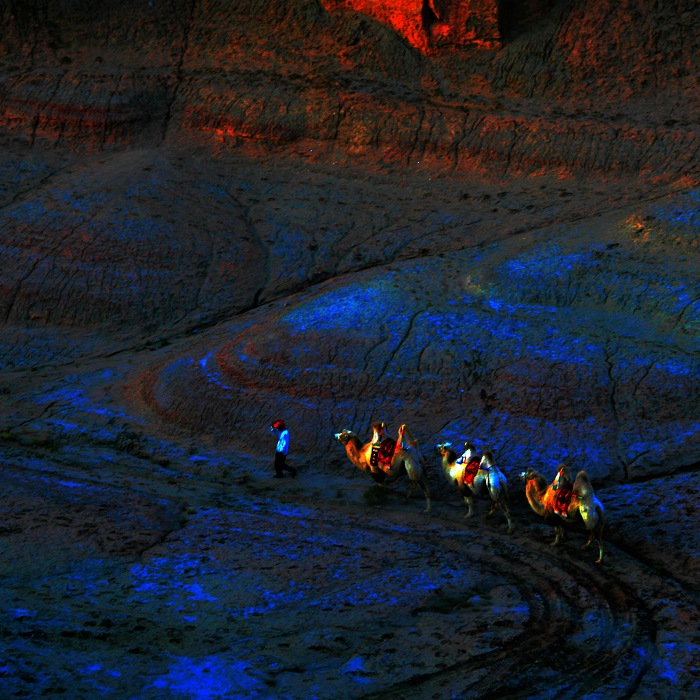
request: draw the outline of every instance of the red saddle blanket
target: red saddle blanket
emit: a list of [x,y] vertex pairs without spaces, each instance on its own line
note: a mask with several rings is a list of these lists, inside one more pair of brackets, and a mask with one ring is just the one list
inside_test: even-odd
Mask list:
[[480,461],[481,461],[479,457],[473,457],[467,464],[464,469],[463,474],[463,481],[471,488],[473,485],[474,480],[476,475],[479,470]]
[[567,516],[568,514],[568,509],[572,498],[573,492],[573,488],[560,488],[556,494],[554,507],[555,513]]
[[372,445],[370,460],[370,464],[373,468],[378,466],[383,469],[388,468],[391,464],[396,446],[396,440],[387,437],[380,445]]

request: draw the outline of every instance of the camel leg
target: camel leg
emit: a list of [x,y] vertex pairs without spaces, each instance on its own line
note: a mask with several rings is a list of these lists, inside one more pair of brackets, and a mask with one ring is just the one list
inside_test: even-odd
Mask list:
[[416,481],[412,480],[411,480],[409,484],[408,490],[406,496],[406,501],[409,501],[418,485]]
[[603,552],[604,550],[602,536],[602,532],[600,528],[596,528],[595,530],[590,530],[588,541],[580,548],[583,550],[587,549],[592,543],[595,538],[597,542],[599,547],[599,556],[595,563],[598,564],[602,562],[603,558]]
[[595,563],[597,564],[602,563],[604,546],[603,545],[602,533],[604,525],[600,516],[600,513],[596,512],[595,517],[588,515],[584,518],[584,522],[589,529],[589,536],[588,540],[580,549],[587,549],[592,543],[595,537],[599,547],[599,556]]
[[467,514],[463,517],[468,518],[469,518],[473,517],[474,513],[473,508],[473,501],[472,497],[468,496],[464,496],[464,500],[468,510]]
[[562,527],[558,525],[554,526],[555,532],[555,539],[550,543],[553,545],[558,545],[564,538],[564,531]]
[[431,501],[429,492],[428,492],[424,490],[424,492],[426,500],[426,507],[423,512],[425,513],[429,513],[431,509]]
[[594,562],[597,564],[601,564],[603,560],[604,549],[603,544],[602,535],[598,538],[599,550],[599,556],[597,560]]
[[424,480],[420,480],[419,484],[423,492],[426,499],[426,507],[423,513],[429,513],[431,508],[430,492],[427,484]]
[[598,542],[599,548],[599,556],[595,563],[598,564],[602,563],[603,559],[604,550],[603,539],[603,534],[604,524],[605,523],[601,522],[598,528],[596,534]]
[[507,526],[507,533],[509,534],[513,532],[514,528],[512,522],[510,511],[509,507],[507,503],[502,503],[501,506],[507,520],[508,525]]
[[412,480],[411,479],[406,497],[407,502],[410,499],[415,489],[420,487],[426,499],[426,509],[422,512],[430,512],[431,504],[430,495],[429,490],[426,484],[422,481]]

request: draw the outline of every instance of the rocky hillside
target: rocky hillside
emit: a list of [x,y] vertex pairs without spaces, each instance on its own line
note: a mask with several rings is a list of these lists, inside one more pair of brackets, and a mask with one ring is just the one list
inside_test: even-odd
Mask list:
[[502,3],[479,1],[380,3],[311,0],[218,2],[117,2],[97,9],[80,2],[27,0],[6,4],[0,17],[0,129],[24,142],[93,150],[156,145],[163,141],[196,140],[229,147],[252,141],[278,147],[309,139],[322,149],[396,160],[405,165],[429,156],[451,171],[499,169],[516,173],[543,167],[565,171],[676,174],[697,171],[699,42],[696,31],[700,10],[691,0],[639,3],[560,2]]
[[[698,696],[698,466],[700,462],[700,195],[699,147],[700,4],[686,0],[599,2],[584,0],[365,2],[361,0],[11,0],[0,5],[0,479],[4,499],[0,575],[0,686],[14,697],[265,698],[686,698]],[[560,464],[587,471],[606,512],[605,557],[581,550],[582,520],[558,549],[549,547],[550,527],[526,503],[520,472],[534,466],[549,482]],[[388,420],[390,434],[407,422],[425,458],[434,509],[374,488],[332,436],[345,427],[369,440],[372,420]],[[503,514],[465,521],[462,497],[442,471],[434,445],[445,440],[491,450],[508,481],[516,532],[505,534]],[[290,428],[297,479],[272,480],[270,421],[284,417]]]

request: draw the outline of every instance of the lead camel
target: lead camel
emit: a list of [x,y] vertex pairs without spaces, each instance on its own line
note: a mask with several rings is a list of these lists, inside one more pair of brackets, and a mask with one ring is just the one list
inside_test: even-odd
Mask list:
[[[363,444],[357,435],[347,428],[333,436],[345,447],[347,456],[354,465],[371,476],[376,483],[386,485],[407,474],[410,480],[407,498],[419,487],[427,500],[424,512],[429,512],[431,507],[430,492],[428,486],[424,460],[417,446],[417,441],[413,439],[407,427],[404,423],[398,430],[398,438],[395,442],[392,438],[384,439],[379,445],[372,442]],[[377,427],[373,426],[377,435]]]

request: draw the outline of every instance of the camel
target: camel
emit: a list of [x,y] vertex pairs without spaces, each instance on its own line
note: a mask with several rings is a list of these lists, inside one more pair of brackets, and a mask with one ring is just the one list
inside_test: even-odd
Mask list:
[[[408,499],[416,488],[421,488],[426,499],[425,513],[430,512],[431,502],[424,460],[413,437],[405,424],[398,429],[398,439],[385,438],[381,444],[371,442],[364,445],[357,435],[347,428],[333,436],[346,448],[346,453],[351,462],[361,470],[369,474],[376,483],[386,485],[405,475],[409,476],[410,482],[407,497]],[[384,436],[384,424],[375,423],[373,427],[375,436]]]
[[474,515],[473,499],[488,493],[491,499],[492,505],[488,515],[493,514],[499,506],[506,518],[508,523],[507,533],[512,533],[513,527],[509,504],[507,479],[496,465],[491,452],[487,451],[479,458],[474,447],[471,443],[465,443],[465,451],[461,461],[457,463],[457,455],[449,442],[437,444],[437,449],[442,457],[442,466],[448,478],[456,484],[468,508],[465,518],[470,518]]
[[[588,541],[581,548],[586,549],[596,538],[599,548],[599,556],[595,563],[600,564],[603,559],[604,549],[602,535],[605,524],[604,509],[602,504],[595,494],[589,478],[585,471],[579,471],[572,485],[568,466],[561,464],[552,484],[548,484],[544,476],[533,469],[528,469],[520,475],[525,483],[526,497],[533,511],[544,518],[545,522],[552,523],[555,529],[555,538],[551,544],[558,545],[564,537],[563,522],[574,524],[582,522],[589,535]],[[570,497],[562,499],[559,492],[570,487]]]

